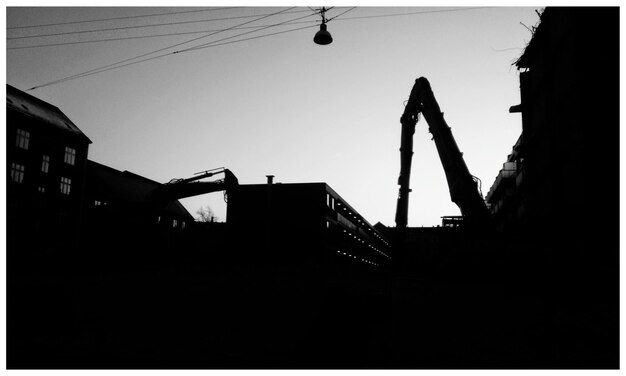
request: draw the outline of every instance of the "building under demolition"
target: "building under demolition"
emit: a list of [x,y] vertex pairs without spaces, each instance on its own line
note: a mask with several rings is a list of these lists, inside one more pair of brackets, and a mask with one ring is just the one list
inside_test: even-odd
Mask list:
[[[487,195],[485,207],[496,231],[475,234],[464,217],[443,217],[442,227],[405,229],[405,253],[396,252],[396,229],[377,224],[373,226],[326,183],[236,185],[228,190],[227,223],[187,238],[191,217],[177,201],[155,212],[151,192],[164,185],[126,171],[119,171],[86,159],[89,139],[56,108],[11,87],[7,88],[7,157],[8,205],[7,362],[13,368],[389,368],[619,368],[619,8],[547,8],[518,62],[521,102],[510,107],[511,116],[521,116],[522,132]],[[99,268],[84,268],[84,258],[57,263],[67,239],[73,244],[90,244],[103,251],[89,262]],[[51,258],[20,252],[32,244],[57,251]],[[129,267],[127,253],[139,250],[142,256]],[[205,245],[219,237],[219,253]],[[195,245],[206,258],[184,252]],[[158,265],[155,249],[167,250]],[[200,188],[194,180],[186,188]]]
[[151,200],[151,193],[163,184],[128,171],[120,171],[88,159],[87,164],[83,218],[82,245],[94,252],[99,252],[111,258],[115,258],[114,253],[122,253],[122,259],[127,259],[140,254],[154,256],[156,251],[174,247],[183,242],[184,234],[193,224],[194,219],[179,201],[171,201],[158,208]]
[[[532,28],[533,37],[515,65],[519,71],[521,103],[510,106],[511,116],[521,116],[522,133],[504,163],[486,197],[493,231],[481,234],[466,227],[409,228],[405,230],[406,254],[398,255],[405,274],[396,276],[397,286],[394,291],[394,321],[405,325],[394,334],[398,363],[411,368],[619,368],[619,8],[597,8],[547,8],[541,13],[539,25]],[[413,320],[429,324],[412,325]]]
[[534,286],[544,305],[546,329],[541,342],[545,347],[537,360],[539,365],[559,368],[618,367],[619,361],[619,49],[619,9],[608,7],[588,8],[546,8],[529,44],[515,64],[520,73],[520,104],[511,107],[510,112],[521,114],[522,133],[487,196],[494,217],[507,242],[519,248],[529,262],[529,286]]

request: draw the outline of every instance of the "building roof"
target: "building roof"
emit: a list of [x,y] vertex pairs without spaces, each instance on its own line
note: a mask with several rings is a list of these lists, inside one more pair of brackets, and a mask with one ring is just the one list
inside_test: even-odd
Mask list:
[[[608,47],[606,43],[607,33],[619,32],[619,27],[615,30],[611,27],[616,21],[619,26],[619,7],[608,6],[602,7],[546,7],[540,15],[539,25],[532,27],[532,37],[522,54],[514,64],[519,69],[532,67],[536,58],[543,55],[554,46],[565,46],[564,38],[569,35],[577,40],[578,48],[577,54],[584,58],[590,52],[584,43],[590,43],[597,46]],[[616,14],[615,18],[606,16]]]
[[7,84],[7,108],[11,109],[51,125],[61,131],[70,133],[82,139],[88,143],[92,143],[90,139],[56,106],[50,104]]
[[543,26],[545,19],[550,17],[551,10],[547,7],[540,16],[540,22],[538,26],[532,28],[533,35],[530,41],[525,48],[524,51],[514,64],[518,69],[525,68],[529,68],[532,60],[538,48],[538,39],[540,39],[544,32],[545,26]]
[[[282,190],[286,191],[291,190],[295,190],[314,187],[323,188],[328,193],[332,194],[339,206],[344,206],[354,219],[362,221],[368,226],[374,228],[368,221],[342,197],[333,189],[328,184],[324,182],[293,183],[282,183],[278,182],[272,184],[273,189],[279,192]],[[267,188],[268,184],[242,184],[238,186],[241,189],[251,188],[252,189]]]
[[[106,195],[107,199],[111,199],[139,205],[148,205],[150,193],[163,184],[128,171],[120,171],[96,162],[89,160],[87,162],[87,191],[94,194],[99,194]],[[163,209],[165,213],[178,217],[186,217],[192,222],[194,218],[184,207],[179,201],[172,201]]]

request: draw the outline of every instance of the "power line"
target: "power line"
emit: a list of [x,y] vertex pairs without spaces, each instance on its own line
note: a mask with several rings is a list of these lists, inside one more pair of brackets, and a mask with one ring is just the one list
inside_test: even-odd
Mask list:
[[53,26],[57,26],[75,24],[96,22],[116,20],[139,18],[145,18],[150,17],[167,15],[186,14],[191,13],[206,12],[219,11],[231,9],[242,8],[240,7],[222,7],[218,8],[211,8],[196,10],[184,11],[172,12],[160,13],[141,15],[131,16],[117,17],[88,20],[74,21],[57,23],[33,25],[21,26],[7,27],[7,30],[18,29],[32,28]]
[[[39,88],[75,79],[89,76],[124,67],[137,64],[167,56],[174,54],[175,53],[166,53],[168,54],[163,54],[137,61],[128,63],[121,65],[98,70],[55,81],[28,89],[28,91]],[[271,33],[253,37],[246,38],[239,40],[231,41],[222,43],[218,43],[208,46],[202,47],[204,48],[213,47],[236,43],[254,39],[257,39],[266,37],[305,29],[315,27],[318,25],[311,25],[309,26],[302,27],[284,31]]]
[[[276,13],[264,15],[256,19],[239,24],[227,29],[223,29],[207,35],[191,39],[191,40],[170,46],[118,62],[84,72],[30,88],[28,91],[47,86],[112,70],[156,59],[170,55],[205,48],[223,45],[285,33],[300,30],[317,26],[317,25],[303,27],[280,32],[273,33],[222,43],[219,42],[270,27],[286,24],[302,18],[312,16],[309,15],[277,24],[265,26],[253,31],[244,33],[186,49],[163,54],[132,62],[131,61],[175,47],[195,41],[218,33],[224,31],[230,30],[259,20],[265,18],[282,13],[286,12],[296,7],[292,7]],[[341,20],[385,17],[402,16],[416,14],[448,12],[479,9],[491,7],[476,7],[474,8],[448,9],[437,11],[428,11],[412,12],[396,14],[378,15],[340,18]],[[336,18],[355,8],[352,8],[333,18]]]
[[[125,66],[131,64],[124,64],[124,63],[144,57],[172,48],[204,38],[214,35],[222,31],[226,31],[229,29],[225,29],[220,31],[215,32],[183,42],[179,43],[147,53],[123,60],[97,68],[93,69],[74,75],[70,76],[31,88],[29,91],[38,88],[70,80],[97,73],[101,71],[118,68],[116,65],[120,65],[119,67]],[[265,15],[254,20],[248,21],[238,25],[232,27],[242,26],[277,14],[279,14],[294,8],[292,7],[269,15]],[[156,58],[172,54],[170,53],[166,54],[160,55]],[[153,58],[142,60],[143,61],[153,60]]]
[[351,8],[345,11],[338,15],[327,20],[327,22],[329,22],[349,12],[352,10],[353,10],[357,7],[351,7]]
[[[230,44],[231,42],[223,43],[218,43],[218,42],[251,33],[252,32],[256,32],[263,29],[243,33],[237,35],[221,39],[222,40],[215,41],[178,51],[173,52],[176,53],[180,53],[197,50],[220,45]],[[234,41],[233,42],[238,42],[270,36],[284,33],[294,31],[305,29],[318,26],[314,25],[289,30],[285,31],[272,33],[259,36],[241,39]],[[338,15],[327,21],[327,22],[340,16],[356,8],[357,7],[353,7]],[[282,23],[267,26],[263,28],[264,29],[273,26],[277,26],[285,24],[291,21],[287,21]],[[293,21],[311,16],[310,14],[306,16],[302,17],[292,20]],[[316,12],[313,14],[317,14],[320,12]]]
[[[13,40],[34,38],[43,37],[67,35],[90,33],[105,31],[114,31],[123,30],[144,28],[176,25],[196,23],[207,22],[230,20],[248,18],[275,14],[273,13],[268,14],[262,14],[238,16],[218,18],[199,20],[174,22],[154,24],[147,25],[129,26],[96,29],[80,31],[74,31],[57,33],[41,34],[27,36],[13,37],[7,37],[6,40]],[[297,10],[299,11],[287,12],[285,13],[297,13],[308,12],[308,10]],[[290,9],[296,8],[294,6]]]
[[470,8],[447,9],[441,10],[421,11],[401,13],[379,15],[363,16],[347,17],[340,19],[343,20],[361,19],[374,18],[392,17],[399,16],[405,16],[418,14],[437,13],[443,13],[461,11],[465,11],[482,9],[495,8],[493,7],[474,7]]
[[[7,47],[7,50],[20,49],[25,49],[47,47],[68,45],[81,44],[128,40],[173,36],[196,34],[200,34],[219,31],[247,29],[257,29],[266,25],[262,25],[258,26],[247,26],[224,29],[217,29],[196,31],[156,34],[139,36],[134,36],[113,38],[109,38],[89,40],[68,42],[51,43],[26,46],[12,47]],[[298,21],[285,23],[285,25],[292,24],[299,24],[317,22],[312,20],[310,21]]]
[[[229,30],[230,29],[225,29],[207,35],[195,38],[150,52],[117,62],[93,69],[77,74],[53,81],[40,85],[32,87],[28,91],[47,86],[59,83],[110,70],[115,69],[134,64],[155,59],[169,55],[174,53],[163,54],[131,63],[128,62],[150,55],[185,44],[204,38],[214,35],[220,32]],[[271,14],[265,15],[253,20],[245,22],[241,24],[233,26],[234,27],[242,26],[259,20],[283,13],[295,8],[294,6]]]
[[219,46],[236,43],[256,39],[258,39],[270,36],[287,33],[289,32],[303,30],[319,26],[317,25],[309,25],[311,26],[306,26],[287,30],[273,33],[265,34],[258,36],[250,37],[222,43],[218,43],[204,46],[200,48],[191,49],[180,51],[181,52],[186,52],[206,48]]
[[[172,36],[180,35],[201,34],[207,32],[222,31],[227,29],[217,29],[215,30],[193,31],[187,32],[167,33],[137,36],[98,39],[82,41],[65,42],[41,44],[28,46],[11,47],[7,47],[7,50],[27,49],[34,48],[48,47],[68,45],[94,43],[112,41],[118,41],[127,40]],[[347,17],[342,18],[339,20],[346,20],[370,18],[391,17],[430,13],[451,12],[456,11],[482,9],[491,7],[483,7],[481,8],[469,8],[451,9],[435,11],[426,11],[406,13],[387,14],[367,16]],[[328,20],[333,20],[356,8],[352,7],[344,12]],[[237,27],[233,29],[230,28],[227,30],[256,28],[258,27]],[[302,21],[300,22],[293,22],[293,24],[313,22],[315,21]]]
[[215,41],[203,44],[178,51],[174,51],[174,53],[180,53],[200,49],[204,48],[205,46],[209,46],[215,43],[226,40],[238,37],[244,35],[263,30],[271,27],[280,26],[290,22],[299,20],[308,17],[313,16],[310,14],[305,16],[272,25],[268,25],[255,30],[242,33]]

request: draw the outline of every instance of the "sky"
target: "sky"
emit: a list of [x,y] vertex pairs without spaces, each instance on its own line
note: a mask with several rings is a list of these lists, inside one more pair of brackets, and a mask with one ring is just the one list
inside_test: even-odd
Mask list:
[[[471,173],[482,180],[482,192],[486,195],[521,132],[521,115],[508,113],[509,107],[520,103],[518,72],[513,65],[532,36],[530,28],[538,23],[537,7],[355,7],[337,6],[326,13],[333,43],[323,47],[312,42],[321,17],[306,7],[247,7],[231,9],[183,8],[164,7],[6,8],[6,83],[26,92],[60,108],[92,141],[88,158],[119,170],[127,170],[160,182],[189,177],[200,171],[221,167],[229,168],[243,184],[263,184],[271,173],[279,183],[325,182],[370,222],[394,226],[400,164],[400,117],[416,77],[427,77]],[[445,175],[424,119],[419,120],[415,134],[408,226],[439,226],[442,216],[461,214],[457,206],[451,202]],[[226,207],[221,192],[180,200],[194,217],[199,207],[209,206],[221,220],[226,220]],[[150,60],[48,85],[52,82],[120,62],[143,55]],[[246,23],[243,27],[274,25],[294,20],[302,23],[270,27],[260,31],[244,28],[221,31]],[[223,39],[225,44],[173,54],[177,51]],[[242,41],[237,40],[309,26],[309,28]],[[57,45],[32,48],[18,48],[43,44]],[[24,29],[20,26],[57,24]],[[59,35],[30,37],[43,34]]]

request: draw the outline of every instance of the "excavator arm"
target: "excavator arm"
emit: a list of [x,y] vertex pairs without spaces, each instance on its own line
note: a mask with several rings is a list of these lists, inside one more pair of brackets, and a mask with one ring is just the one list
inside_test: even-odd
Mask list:
[[395,220],[397,228],[406,228],[408,220],[408,207],[410,188],[409,188],[412,159],[413,153],[413,137],[420,110],[419,105],[420,102],[417,97],[418,93],[418,88],[415,84],[411,92],[403,114],[400,120],[402,126],[401,131],[401,145],[400,149],[401,157],[401,165],[400,174],[398,179],[399,191],[397,202],[396,215]]
[[[184,179],[174,179],[169,182],[158,187],[151,193],[150,198],[153,205],[158,206],[163,206],[172,201],[180,199],[218,191],[224,191],[227,193],[238,186],[238,179],[230,170],[223,168],[213,170],[209,170],[198,174],[192,177]],[[204,178],[209,177],[219,173],[223,173],[225,178],[215,181],[203,182],[197,181]]]
[[401,169],[398,183],[400,186],[396,214],[396,227],[406,229],[408,212],[408,198],[411,161],[413,153],[412,146],[412,139],[420,111],[429,125],[429,130],[433,137],[446,177],[450,193],[451,199],[460,209],[465,221],[471,226],[478,227],[487,226],[490,220],[490,214],[480,193],[475,179],[470,173],[464,161],[450,129],[445,120],[427,79],[421,76],[412,88],[404,113],[401,118],[402,129],[401,140]]

